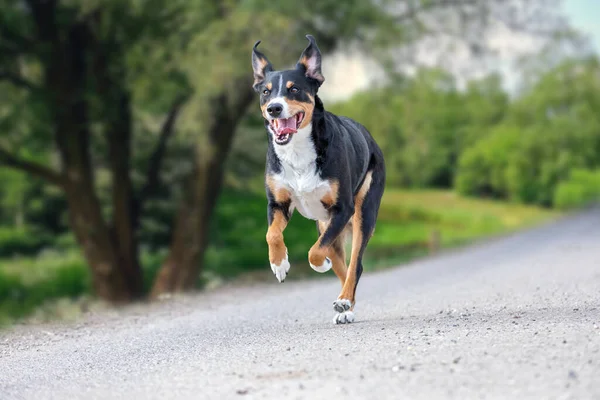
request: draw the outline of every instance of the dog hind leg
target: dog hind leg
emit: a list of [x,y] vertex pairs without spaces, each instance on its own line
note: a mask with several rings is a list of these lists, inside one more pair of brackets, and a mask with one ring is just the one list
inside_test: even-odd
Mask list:
[[357,286],[363,270],[362,260],[364,252],[373,233],[384,188],[384,176],[379,176],[370,172],[356,197],[355,204],[355,211],[352,222],[352,250],[346,278],[340,294],[338,298],[333,304],[334,309],[337,313],[334,318],[334,323],[339,324],[350,323],[354,321],[354,315],[353,311],[355,303],[355,295]]
[[[333,242],[331,246],[328,248],[327,257],[332,261],[332,268],[337,277],[340,279],[342,286],[344,285],[346,279],[347,271],[345,247],[346,231],[345,229]],[[321,221],[317,221],[317,229],[320,236],[327,228],[327,223]]]

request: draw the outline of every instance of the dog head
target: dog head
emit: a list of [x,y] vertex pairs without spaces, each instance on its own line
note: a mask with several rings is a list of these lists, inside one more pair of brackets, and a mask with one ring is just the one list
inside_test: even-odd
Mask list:
[[315,99],[319,88],[325,80],[321,72],[321,54],[313,36],[307,35],[309,43],[303,52],[294,69],[276,72],[266,56],[257,50],[260,40],[253,46],[252,63],[254,74],[254,81],[253,88],[260,94],[260,105],[263,116],[267,123],[268,130],[273,137],[275,143],[279,145],[286,145],[291,141],[295,133],[311,124],[315,105]]

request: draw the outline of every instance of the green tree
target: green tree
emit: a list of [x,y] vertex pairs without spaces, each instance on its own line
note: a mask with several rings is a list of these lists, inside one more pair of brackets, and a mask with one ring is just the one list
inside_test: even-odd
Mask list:
[[[3,56],[0,75],[18,91],[19,104],[15,104],[8,114],[13,118],[20,114],[28,114],[24,124],[11,124],[8,136],[4,138],[0,158],[4,164],[38,176],[59,187],[63,192],[68,204],[70,225],[91,268],[95,291],[101,297],[118,303],[142,296],[142,283],[135,228],[145,199],[143,191],[136,195],[131,178],[133,91],[131,85],[150,68],[143,63],[161,55],[147,50],[145,60],[128,56],[148,49],[155,40],[160,39],[166,42],[177,38],[170,35],[184,12],[183,2],[123,2],[111,1],[82,3],[32,0],[26,2],[8,1],[2,2],[1,17]],[[97,188],[96,164],[105,165],[110,175],[111,202],[110,215],[103,215]],[[107,151],[102,160],[95,160],[92,148],[103,146]],[[152,170],[147,180],[150,187],[154,178]],[[180,99],[172,108],[174,113],[181,104]],[[54,146],[58,152],[43,151]]]
[[428,186],[447,187],[453,186],[459,156],[466,149],[490,133],[492,128],[503,119],[508,105],[508,96],[503,90],[498,76],[494,75],[470,82],[465,92],[458,91],[453,77],[449,73],[439,69],[420,68],[413,77],[399,79],[386,88],[359,94],[350,100],[334,107],[336,112],[356,117],[370,129],[384,149],[388,171],[388,183],[396,185],[414,187],[424,187]]
[[462,155],[457,180],[457,187],[460,192],[470,194],[486,192],[528,203],[535,203],[548,206],[552,205],[557,185],[568,178],[573,168],[596,169],[600,163],[600,120],[596,111],[600,103],[600,63],[596,57],[587,57],[582,59],[569,59],[544,74],[511,105],[505,120],[489,137],[478,142]]
[[508,111],[510,99],[503,87],[502,77],[497,74],[492,74],[482,78],[468,82],[466,90],[462,99],[461,105],[465,120],[464,128],[460,134],[460,148],[465,149],[471,146],[492,132],[490,128],[500,124],[504,119]]
[[[24,0],[1,0],[0,7],[0,123],[4,133],[0,141],[0,163],[40,178],[60,189],[66,199],[70,227],[90,267],[96,295],[114,302],[125,302],[143,296],[142,273],[139,258],[140,229],[150,200],[167,187],[179,201],[171,232],[171,250],[157,277],[152,294],[190,289],[195,284],[207,244],[208,228],[223,181],[224,167],[237,128],[253,100],[249,56],[252,44],[259,38],[269,43],[269,56],[279,67],[291,64],[301,49],[298,38],[309,32],[316,36],[324,53],[342,44],[355,43],[372,52],[404,46],[434,32],[431,27],[457,27],[450,17],[465,17],[460,27],[473,43],[492,16],[507,20],[505,13],[516,6],[486,1],[335,1],[309,0],[300,7],[294,2],[191,0]],[[174,146],[181,157],[173,180],[165,179],[165,165]],[[532,2],[519,4],[520,15],[528,15]],[[434,15],[443,15],[445,23],[431,22]]]

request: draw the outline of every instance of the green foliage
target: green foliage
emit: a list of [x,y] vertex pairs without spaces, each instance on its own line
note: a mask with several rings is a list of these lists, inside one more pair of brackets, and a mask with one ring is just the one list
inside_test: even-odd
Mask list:
[[90,292],[90,283],[87,266],[82,258],[75,254],[50,254],[33,259],[27,258],[19,258],[9,261],[0,262],[0,325],[9,321],[29,314],[46,302],[61,298],[76,298]]
[[[222,195],[218,206],[211,234],[211,245],[207,257],[207,269],[221,275],[226,276],[234,272],[265,266],[268,252],[265,236],[267,231],[266,202],[264,194],[260,193],[236,192],[228,191]],[[304,218],[297,213],[289,222],[284,234],[290,260],[297,261],[305,259],[311,246],[318,237],[315,222]]]
[[[543,18],[555,7],[529,7],[532,1],[493,7],[491,0],[473,3],[417,1],[408,9],[393,1],[361,1],[306,0],[300,8],[296,2],[255,0],[67,0],[52,2],[5,0],[0,5],[0,164],[23,170],[0,169],[0,257],[16,258],[0,265],[0,306],[14,309],[14,315],[27,312],[48,299],[79,296],[90,291],[89,275],[67,221],[89,221],[81,215],[103,215],[93,228],[78,231],[79,238],[90,232],[111,232],[97,243],[116,243],[113,226],[127,226],[139,242],[146,289],[165,258],[172,235],[174,216],[197,170],[209,162],[221,137],[206,139],[215,114],[214,101],[225,97],[231,104],[248,97],[250,89],[250,51],[255,40],[262,40],[265,52],[277,68],[292,67],[305,44],[304,34],[314,34],[325,56],[342,45],[364,50],[366,55],[384,57],[439,31],[449,34],[460,16],[460,34],[473,43],[486,39],[481,21],[513,14]],[[413,78],[392,79],[391,85],[361,94],[331,110],[355,118],[367,126],[384,149],[388,168],[388,186],[459,188],[460,193],[485,194],[539,204],[551,204],[557,188],[574,168],[597,168],[600,145],[597,111],[600,107],[597,60],[569,62],[547,73],[512,103],[495,75],[468,83],[465,92],[458,89],[453,77],[441,69],[420,69]],[[266,265],[264,194],[251,191],[262,186],[264,163],[264,128],[256,115],[245,120],[227,163],[226,188],[211,225],[205,272],[225,276]],[[453,216],[419,207],[407,208],[385,205],[379,235],[372,247],[384,254],[392,248],[419,247],[434,226],[443,230],[446,239],[459,228],[467,238],[494,231],[505,223],[486,214],[474,222],[466,211]],[[128,214],[141,196],[167,114],[179,98],[186,100],[167,146],[159,174],[137,225],[137,217]],[[285,233],[291,259],[305,262],[306,252],[316,237],[315,223],[296,216]],[[222,120],[223,131],[233,136],[235,126],[228,127],[227,116],[247,113],[245,101]],[[224,143],[225,152],[216,160],[224,163],[229,149]],[[90,247],[97,234],[83,239]],[[64,191],[71,195],[69,214]],[[50,187],[40,176],[59,184]],[[50,247],[60,255],[42,251]]]
[[389,185],[415,187],[443,187],[448,188],[452,186],[459,156],[467,148],[489,134],[490,128],[503,118],[507,105],[507,97],[501,87],[499,78],[494,75],[470,83],[467,91],[459,92],[452,77],[444,71],[433,69],[422,69],[414,77],[395,82],[391,87],[358,94],[348,101],[329,108],[332,112],[352,117],[367,127],[384,149]]
[[[489,235],[507,232],[559,215],[539,208],[464,198],[447,191],[419,191],[390,189],[384,196],[378,225],[366,255],[368,259],[364,266],[368,269],[379,268],[411,255],[426,252],[432,232],[440,232],[442,246],[452,246]],[[90,276],[84,260],[77,251],[45,252],[38,256],[0,261],[0,324],[30,315],[37,309],[58,299],[77,299],[90,294],[91,288]],[[271,278],[265,236],[267,227],[265,199],[263,193],[255,193],[227,191],[220,202],[211,235],[211,245],[207,255],[207,265],[203,276],[221,279],[229,279],[252,270],[263,272],[266,279]],[[308,251],[317,238],[316,224],[295,213],[284,233],[293,267],[291,278],[311,273],[306,260]],[[150,287],[153,277],[165,256],[164,251],[154,253],[144,252],[142,257],[146,287]]]
[[461,154],[455,182],[455,187],[458,192],[465,195],[480,196],[488,196],[500,198],[506,198],[509,192],[506,172],[512,153],[519,143],[521,132],[519,128],[506,125],[502,125],[492,129],[490,134],[467,149]]
[[592,170],[575,169],[572,170],[568,179],[558,184],[554,193],[554,197],[553,202],[556,207],[560,209],[572,209],[587,205],[600,199],[600,170]]
[[371,240],[367,256],[385,264],[390,264],[390,256],[401,256],[414,251],[421,253],[426,250],[434,233],[439,234],[442,246],[452,246],[483,237],[510,232],[555,217],[558,213],[530,206],[506,203],[501,201],[466,198],[449,191],[431,190],[387,190],[383,200],[375,234]]
[[490,136],[479,141],[462,153],[456,178],[456,187],[460,193],[473,195],[488,194],[517,201],[548,206],[553,205],[557,186],[567,179],[571,170],[581,168],[598,168],[600,164],[600,119],[596,110],[600,103],[600,66],[596,57],[582,60],[567,60],[541,77],[538,82],[525,92],[512,104],[503,122],[491,132]]
[[41,230],[35,230],[26,227],[20,228],[0,227],[0,257],[11,257],[15,255],[29,255],[34,254],[46,246],[53,244],[53,238],[45,232]]

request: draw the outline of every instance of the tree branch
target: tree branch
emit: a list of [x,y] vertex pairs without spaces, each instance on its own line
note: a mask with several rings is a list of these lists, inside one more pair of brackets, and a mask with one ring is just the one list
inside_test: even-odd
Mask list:
[[149,160],[148,169],[146,175],[146,180],[134,204],[133,210],[135,223],[139,222],[139,215],[145,203],[155,192],[160,182],[160,173],[167,147],[168,141],[172,137],[176,120],[183,105],[187,99],[188,95],[180,95],[174,102],[162,126],[159,138],[156,146]]
[[4,149],[0,149],[0,164],[15,169],[22,171],[45,180],[60,187],[64,187],[64,179],[59,173],[49,168],[31,161],[24,160],[16,157]]
[[18,87],[23,88],[30,90],[38,90],[38,87],[32,83],[17,74],[11,73],[7,71],[0,71],[0,81],[4,80],[9,82]]
[[18,34],[9,29],[7,25],[3,23],[0,23],[0,38],[4,39],[7,42],[20,49],[20,52],[27,52],[31,50],[32,44],[32,40],[29,38]]

